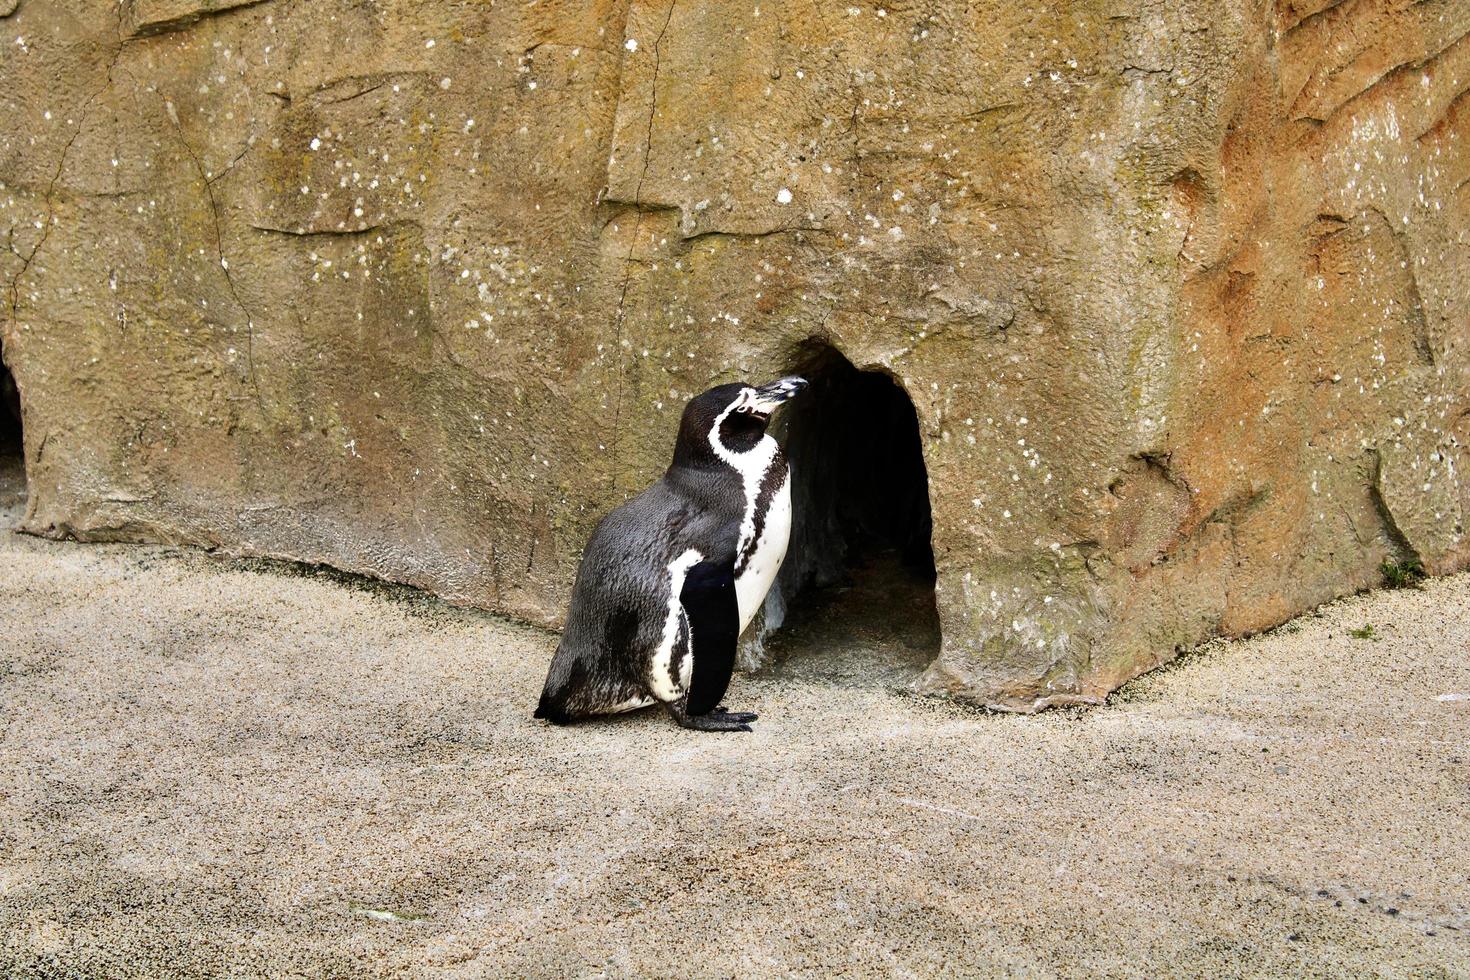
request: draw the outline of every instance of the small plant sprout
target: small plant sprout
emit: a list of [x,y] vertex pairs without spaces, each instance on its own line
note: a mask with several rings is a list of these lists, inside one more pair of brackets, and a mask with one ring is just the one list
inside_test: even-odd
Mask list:
[[1425,572],[1421,561],[1416,556],[1399,561],[1388,559],[1382,562],[1380,568],[1385,580],[1386,586],[1393,589],[1410,588],[1420,588],[1425,577]]

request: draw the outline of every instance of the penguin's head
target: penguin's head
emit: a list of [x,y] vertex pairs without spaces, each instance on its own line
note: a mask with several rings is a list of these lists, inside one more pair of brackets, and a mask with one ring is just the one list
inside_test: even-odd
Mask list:
[[720,461],[739,468],[738,457],[755,449],[761,442],[772,413],[781,405],[801,392],[809,383],[801,377],[789,376],[758,386],[737,383],[722,385],[708,390],[690,400],[684,409],[675,451],[674,465],[692,465]]

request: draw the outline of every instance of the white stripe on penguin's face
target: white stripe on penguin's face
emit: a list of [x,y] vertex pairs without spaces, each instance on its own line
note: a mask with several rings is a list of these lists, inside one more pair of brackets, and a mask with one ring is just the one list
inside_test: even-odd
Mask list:
[[[744,492],[745,503],[736,555],[743,556],[755,531],[755,516],[760,486],[778,451],[778,444],[771,436],[765,435],[750,449],[742,452],[730,449],[721,441],[720,433],[723,423],[732,412],[754,405],[760,396],[755,389],[746,387],[716,419],[710,431],[709,441],[716,456],[736,471],[740,476]],[[737,575],[741,570],[742,562],[736,568]]]

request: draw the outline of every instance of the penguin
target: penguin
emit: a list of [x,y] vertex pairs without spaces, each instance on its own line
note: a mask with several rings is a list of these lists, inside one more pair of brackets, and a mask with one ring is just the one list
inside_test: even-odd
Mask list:
[[560,725],[597,715],[625,712],[661,703],[681,727],[703,731],[750,731],[754,713],[727,711],[720,705],[733,673],[737,641],[761,605],[785,557],[792,525],[789,467],[777,443],[765,430],[773,412],[808,386],[803,378],[790,376],[757,387],[738,383],[717,386],[691,399],[684,407],[670,467],[655,484],[606,515],[595,528],[581,558],[562,638],[552,659],[535,717]]

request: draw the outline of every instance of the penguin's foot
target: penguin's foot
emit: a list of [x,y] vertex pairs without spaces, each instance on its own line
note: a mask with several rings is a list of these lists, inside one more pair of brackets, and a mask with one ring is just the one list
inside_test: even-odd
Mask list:
[[753,730],[748,723],[756,719],[755,714],[744,712],[725,712],[720,708],[702,715],[689,715],[680,701],[667,704],[670,713],[680,726],[690,730],[724,732],[739,731],[749,732]]
[[747,723],[737,720],[736,716],[714,712],[699,716],[686,716],[683,726],[692,730],[726,732],[738,731],[751,732],[752,728]]
[[755,722],[758,718],[758,714],[751,712],[731,712],[727,710],[725,706],[721,705],[714,710],[711,714],[721,715],[742,723]]

